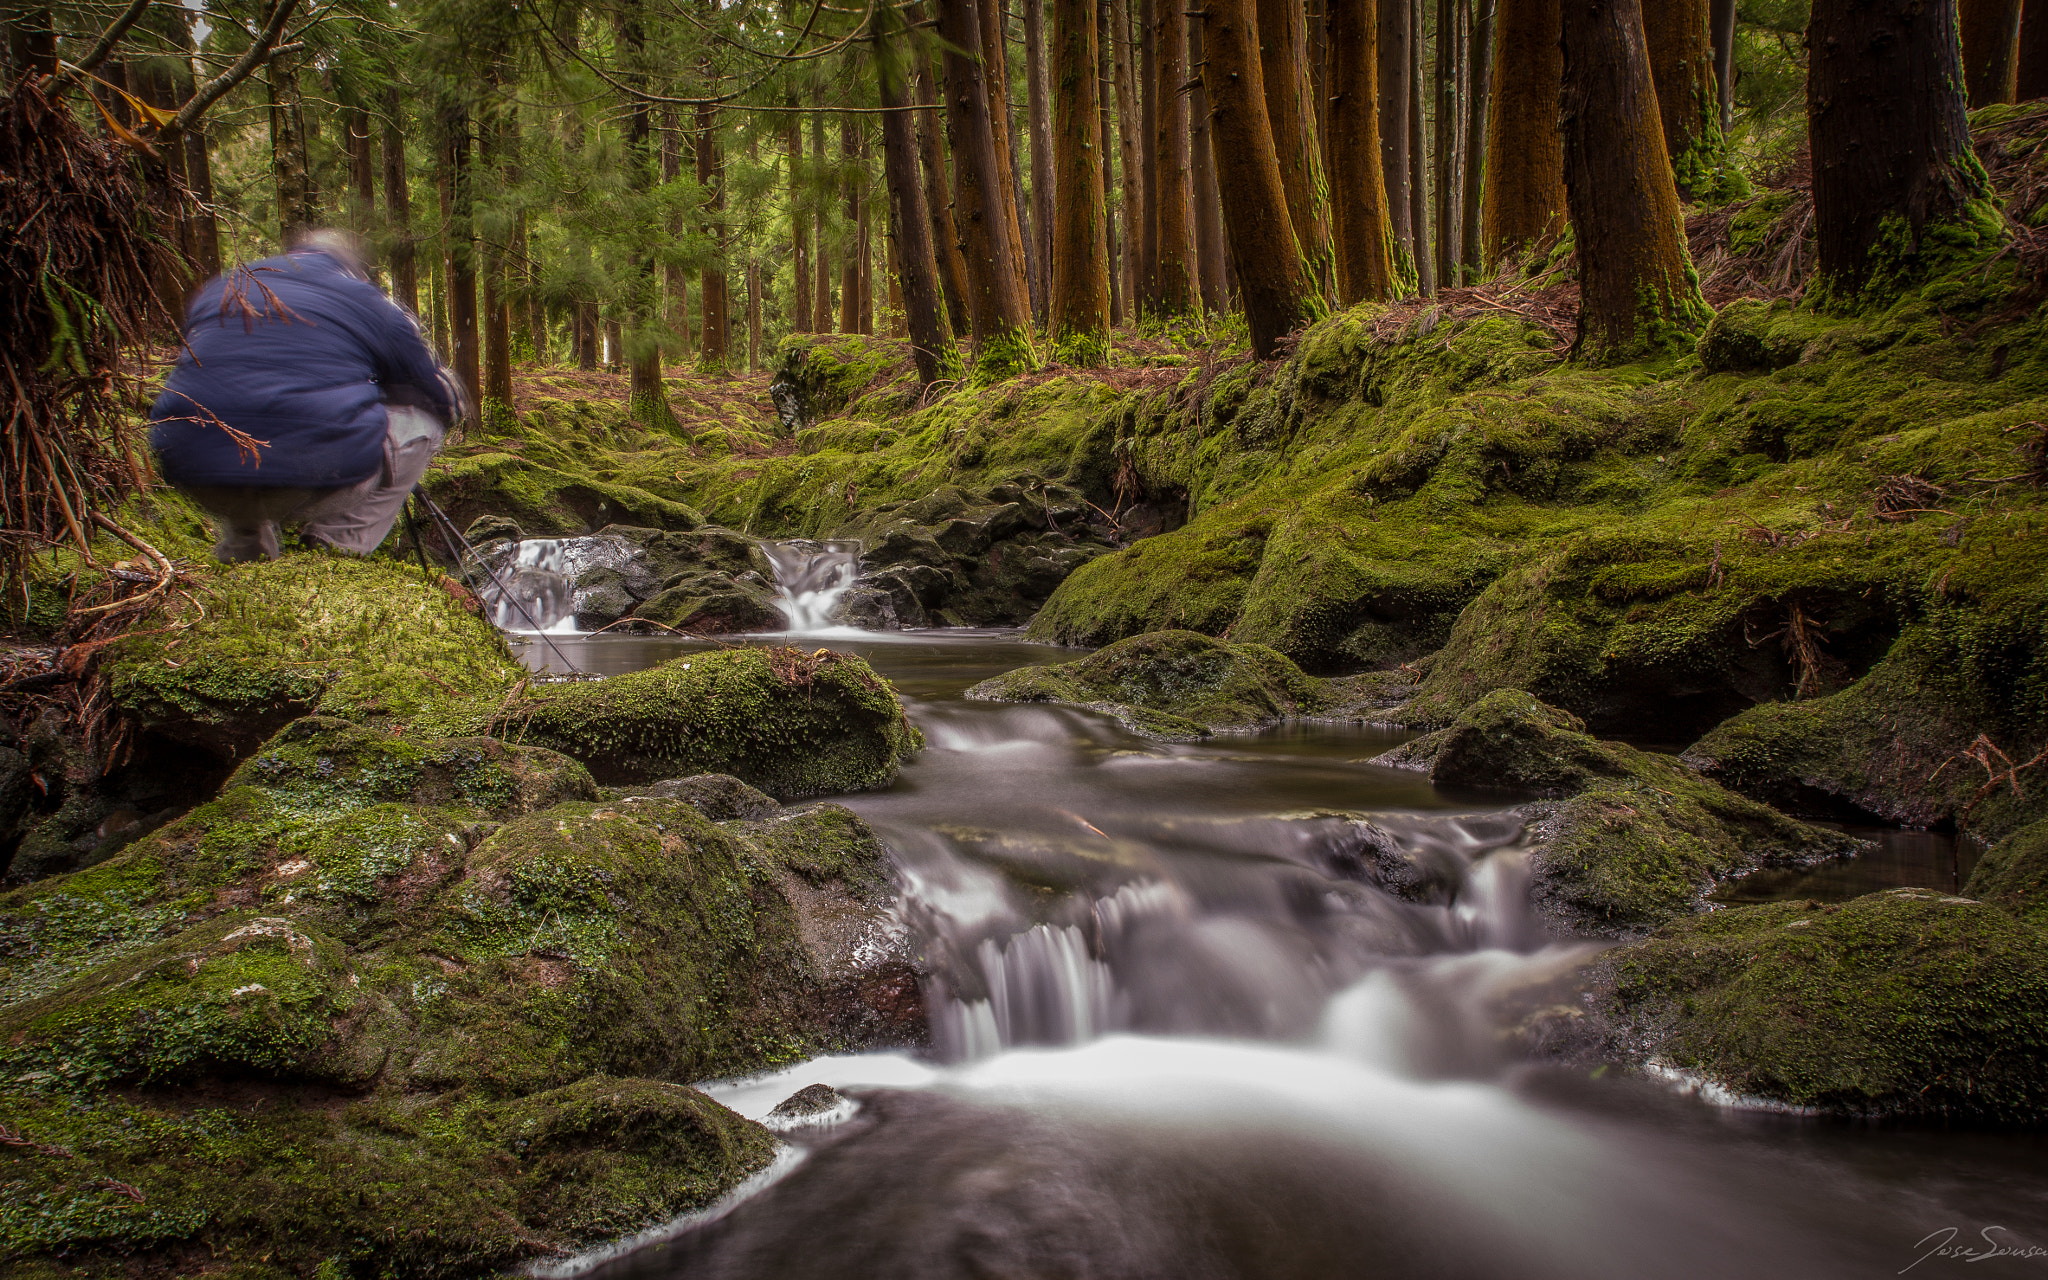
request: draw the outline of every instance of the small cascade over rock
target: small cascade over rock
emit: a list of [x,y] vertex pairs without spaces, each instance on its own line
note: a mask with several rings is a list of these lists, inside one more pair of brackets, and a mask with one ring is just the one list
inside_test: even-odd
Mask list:
[[586,593],[582,580],[597,569],[618,569],[633,557],[636,547],[624,537],[602,534],[568,538],[533,538],[489,544],[477,551],[485,570],[476,586],[493,622],[503,630],[578,633],[577,614]]
[[854,585],[859,569],[860,542],[852,541],[831,541],[795,540],[761,545],[774,569],[778,603],[788,619],[789,633],[818,632],[841,624],[836,614],[843,595]]

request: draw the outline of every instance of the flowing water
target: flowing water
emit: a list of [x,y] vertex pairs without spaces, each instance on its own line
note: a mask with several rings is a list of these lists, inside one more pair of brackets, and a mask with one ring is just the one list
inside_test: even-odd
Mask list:
[[[896,861],[907,915],[930,961],[931,1051],[819,1059],[770,1077],[707,1086],[724,1103],[757,1119],[805,1084],[829,1083],[858,1100],[852,1117],[788,1134],[793,1151],[734,1202],[576,1267],[609,1280],[800,1277],[1511,1277],[2047,1275],[2048,1217],[2048,1138],[1848,1123],[1725,1106],[1646,1077],[1524,1064],[1500,1049],[1501,1002],[1567,972],[1592,944],[1547,937],[1525,909],[1526,863],[1510,794],[1444,792],[1417,775],[1362,763],[1405,735],[1313,723],[1182,746],[1147,742],[1077,708],[971,703],[959,696],[974,681],[1016,666],[1074,656],[1002,634],[928,632],[845,641],[895,682],[930,745],[890,790],[841,799],[880,830]],[[1726,886],[1722,897],[1842,896],[1907,882],[1954,890],[1967,870],[1948,841],[1902,834],[1865,859],[1784,882]],[[607,637],[564,641],[574,664],[606,674],[639,668],[689,649],[675,642]],[[1405,854],[1423,858],[1459,888],[1438,902],[1408,903],[1372,887],[1373,868]]]
[[860,544],[856,541],[824,541],[798,540],[761,545],[774,569],[779,604],[788,619],[790,633],[814,634],[837,627],[832,615],[846,589],[852,586],[858,573]]

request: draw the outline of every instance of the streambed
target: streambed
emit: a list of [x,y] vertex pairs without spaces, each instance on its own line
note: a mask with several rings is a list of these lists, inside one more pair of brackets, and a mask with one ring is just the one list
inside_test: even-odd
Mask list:
[[[719,1277],[1851,1276],[1943,1273],[2047,1275],[2048,1189],[2048,1140],[2040,1136],[1855,1124],[1730,1107],[1654,1080],[1519,1063],[1498,1049],[1496,999],[1568,969],[1590,945],[1548,937],[1527,912],[1513,795],[1443,792],[1418,775],[1362,763],[1407,735],[1365,727],[1305,724],[1195,744],[1148,743],[1081,709],[966,702],[968,685],[1016,666],[1074,656],[1003,632],[827,633],[759,638],[856,650],[897,685],[930,746],[890,790],[840,799],[880,830],[898,864],[907,915],[930,963],[931,1052],[817,1060],[764,1079],[709,1086],[714,1096],[756,1119],[805,1084],[834,1084],[860,1101],[851,1120],[790,1134],[798,1154],[730,1211],[583,1268],[608,1280]],[[1873,855],[1812,871],[1724,886],[1721,898],[1846,897],[1903,883],[1955,890],[1970,868],[1948,840],[1891,832]],[[702,647],[672,640],[560,635],[520,642],[530,663],[616,674]],[[1372,886],[1371,861],[1387,839],[1457,873],[1458,893],[1446,904],[1407,903]],[[1996,1245],[2019,1252],[1967,1262]]]

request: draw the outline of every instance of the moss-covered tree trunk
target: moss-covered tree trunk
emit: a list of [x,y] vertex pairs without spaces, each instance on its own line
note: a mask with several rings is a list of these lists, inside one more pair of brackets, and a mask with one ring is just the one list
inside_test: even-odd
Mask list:
[[1408,111],[1412,57],[1409,45],[1410,9],[1415,0],[1376,0],[1377,122],[1381,147],[1381,170],[1395,255],[1395,272],[1412,289],[1415,276],[1414,239],[1411,216]]
[[1293,238],[1314,298],[1328,297],[1334,291],[1334,267],[1330,225],[1330,195],[1323,169],[1315,109],[1310,90],[1305,15],[1300,0],[1256,0],[1262,81],[1274,152],[1280,169]]
[[922,51],[917,54],[918,146],[932,234],[951,329],[956,338],[971,332],[966,305],[967,275],[955,225],[943,143],[942,127],[937,106],[936,77]]
[[298,80],[297,53],[278,53],[269,60],[267,80],[271,153],[281,243],[288,245],[300,234],[319,225],[320,217],[308,155],[305,120]]
[[1052,86],[1051,123],[1055,189],[1067,195],[1055,206],[1049,320],[1054,359],[1072,365],[1100,365],[1108,356],[1109,292],[1106,189],[1102,170],[1101,115],[1096,69],[1100,61],[1096,0],[1053,0],[1051,63],[1057,70]]
[[1393,297],[1399,290],[1383,169],[1377,105],[1378,93],[1378,0],[1330,0],[1326,20],[1331,59],[1327,80],[1330,100],[1326,119],[1330,182],[1340,197],[1332,203],[1337,299],[1342,306]]
[[[1958,15],[1968,107],[1972,108],[2017,101],[2018,47],[2023,9],[2022,0],[1958,0]],[[2037,0],[2036,8],[2048,7]]]
[[[942,379],[958,378],[960,370],[951,327],[945,313],[926,191],[920,179],[916,118],[908,109],[913,102],[904,61],[889,54],[879,29],[874,41],[877,54],[875,65],[881,120],[885,181],[890,199],[890,230],[903,314],[921,387]],[[883,12],[883,17],[894,19],[893,7]]]
[[1188,78],[1188,27],[1184,5],[1177,0],[1159,0],[1155,7],[1158,72],[1162,86],[1156,120],[1155,152],[1158,179],[1157,222],[1155,229],[1155,304],[1158,315],[1171,318],[1200,310],[1192,215],[1192,182],[1189,164],[1189,101],[1182,88]]
[[1671,157],[1676,185],[1682,198],[1691,199],[1708,193],[1721,160],[1722,139],[1718,120],[1718,101],[1713,48],[1709,26],[1709,0],[1652,0],[1642,6],[1651,72],[1667,154]]
[[1563,156],[1557,118],[1563,71],[1560,0],[1499,0],[1496,12],[1497,47],[1488,119],[1488,170],[1481,203],[1482,243],[1487,267],[1537,241],[1559,234],[1565,227]]
[[1560,112],[1567,202],[1579,260],[1581,303],[1575,354],[1595,360],[1622,359],[1689,341],[1709,317],[1687,251],[1680,207],[1660,129],[1639,0],[1569,0],[1562,6],[1564,63]]
[[954,212],[968,278],[966,300],[975,352],[975,375],[981,381],[995,381],[1031,366],[1029,303],[1017,245],[1005,225],[1004,170],[998,162],[989,88],[980,57],[981,21],[978,0],[939,0],[937,32],[946,45],[944,56],[949,134],[954,165]]
[[1268,119],[1257,23],[1251,0],[1210,0],[1203,20],[1204,64],[1201,74],[1212,108],[1211,135],[1227,239],[1256,357],[1270,359],[1282,337],[1306,324],[1313,317],[1312,290],[1294,236],[1281,169]]
[[[1225,279],[1223,231],[1215,165],[1210,136],[1210,104],[1198,76],[1191,76],[1189,95],[1189,147],[1196,267],[1203,305],[1208,311],[1221,314],[1228,308],[1228,293]],[[1198,68],[1204,60],[1200,23],[1189,24],[1189,67]],[[1102,161],[1108,163],[1106,149]]]
[[1983,246],[2000,234],[2002,223],[1991,203],[1986,177],[1970,146],[1954,0],[1814,0],[1807,38],[1810,55],[1808,110],[1812,152],[1816,269],[1812,295],[1837,308],[1893,293],[1940,264]]

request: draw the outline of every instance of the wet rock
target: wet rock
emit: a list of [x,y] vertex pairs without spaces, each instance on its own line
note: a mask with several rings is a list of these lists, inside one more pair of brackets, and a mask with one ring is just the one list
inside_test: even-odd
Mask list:
[[827,1085],[812,1084],[791,1095],[772,1109],[770,1115],[787,1120],[793,1120],[812,1117],[831,1112],[850,1104],[849,1100]]
[[[878,586],[856,584],[841,595],[829,619],[836,624],[858,627],[869,630],[898,630],[904,625],[898,614],[894,597],[889,591]],[[917,616],[922,619],[921,608]]]
[[741,647],[680,657],[652,668],[599,680],[537,685],[509,706],[475,705],[451,710],[428,726],[434,733],[476,733],[495,725],[516,725],[522,742],[545,746],[581,761],[606,785],[629,785],[702,773],[727,773],[782,800],[885,786],[922,742],[888,686],[862,659],[839,653]]
[[705,572],[672,577],[659,594],[634,608],[631,615],[698,636],[783,631],[790,625],[771,587],[757,576],[750,581],[721,572]]
[[2038,927],[2048,929],[2048,819],[2021,828],[1991,847],[1978,862],[1963,892],[1968,896],[1996,904]]
[[598,796],[588,771],[573,759],[539,746],[511,746],[493,737],[422,738],[397,735],[317,715],[293,723],[273,737],[229,778],[225,790],[246,787],[259,789],[285,808],[308,815],[337,814],[385,802],[473,808],[498,819],[528,813],[570,800],[592,800]]
[[499,515],[485,514],[473,520],[464,534],[464,539],[474,547],[481,547],[490,542],[503,539],[516,543],[522,540],[525,536],[519,524],[511,518]]
[[1835,905],[1793,902],[1735,908],[1671,922],[1638,944],[1610,952],[1590,972],[1596,1006],[1612,1023],[1611,1045],[1627,1059],[1687,1073],[1738,1095],[1855,1116],[1931,1116],[2026,1125],[2048,1120],[2048,936],[1983,903],[1926,889],[1897,889]]
[[758,820],[772,816],[782,808],[777,801],[736,778],[720,774],[701,774],[685,778],[660,781],[635,793],[655,798],[680,800],[689,804],[711,821]]
[[1767,865],[1799,865],[1853,853],[1863,842],[1795,820],[1690,772],[1675,760],[1588,736],[1578,718],[1518,691],[1502,689],[1477,700],[1453,725],[1378,756],[1372,763],[1424,771],[1438,785],[1537,792],[1553,799],[1522,808],[1533,850],[1532,902],[1552,926],[1573,933],[1611,936],[1644,930],[1698,909],[1717,881]]
[[1190,632],[1168,631],[1130,638],[1074,662],[1019,669],[974,685],[965,696],[976,700],[1022,702],[1070,702],[1110,711],[1139,732],[1156,737],[1199,737],[1216,728],[1252,728],[1313,711],[1322,705],[1321,685],[1279,654],[1262,646],[1232,645]]

